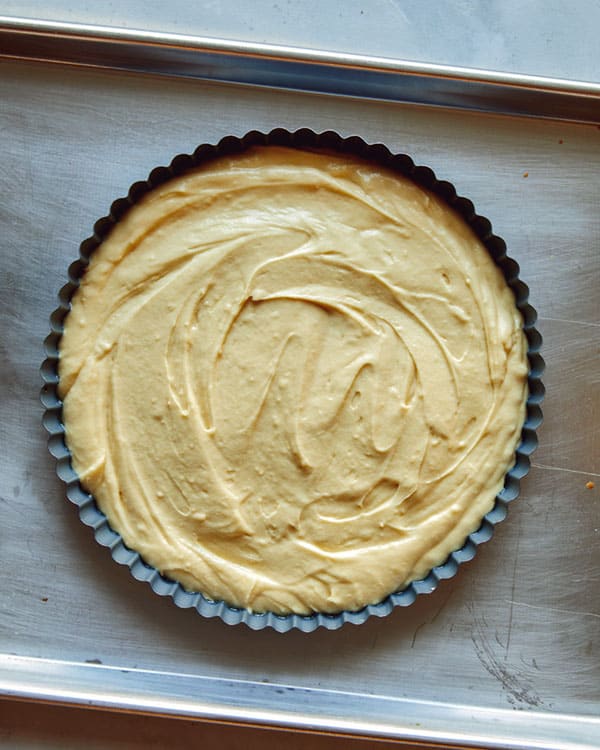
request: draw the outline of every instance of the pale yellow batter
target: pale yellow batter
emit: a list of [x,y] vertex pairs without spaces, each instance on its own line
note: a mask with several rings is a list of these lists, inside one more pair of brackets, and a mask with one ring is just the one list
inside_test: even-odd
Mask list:
[[360,608],[419,578],[461,544],[491,508],[513,458],[524,418],[527,386],[526,342],[512,293],[483,246],[459,216],[431,194],[381,167],[350,158],[268,147],[215,161],[152,192],[130,211],[95,253],[67,317],[60,355],[60,392],[73,467],[126,543],[167,576],[206,596],[257,611],[310,613]]

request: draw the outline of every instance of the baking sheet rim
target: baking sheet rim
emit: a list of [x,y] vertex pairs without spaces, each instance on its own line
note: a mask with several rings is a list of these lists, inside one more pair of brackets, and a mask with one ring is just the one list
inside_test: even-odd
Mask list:
[[[13,698],[143,714],[150,714],[257,725],[285,729],[299,729],[419,743],[442,743],[468,747],[484,747],[494,750],[596,750],[600,736],[600,718],[587,715],[561,714],[470,706],[376,695],[178,673],[0,654],[0,696]],[[280,709],[256,708],[262,691],[265,703],[279,703]],[[338,712],[329,707],[337,700]],[[353,709],[361,709],[350,719]],[[251,692],[252,700],[243,700]],[[231,699],[229,703],[222,699],[224,695]],[[556,733],[560,727],[563,739]]]
[[0,15],[0,58],[75,65],[157,75],[178,76],[219,82],[383,100],[501,114],[553,119],[600,125],[600,83],[419,62],[375,56],[209,37]]

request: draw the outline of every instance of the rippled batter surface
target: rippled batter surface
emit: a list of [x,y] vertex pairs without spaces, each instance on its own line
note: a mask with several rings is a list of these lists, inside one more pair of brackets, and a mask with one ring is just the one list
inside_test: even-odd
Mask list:
[[372,604],[424,574],[461,544],[492,506],[513,458],[525,412],[527,363],[522,321],[501,273],[463,220],[434,196],[383,168],[350,158],[268,147],[213,162],[150,193],[122,220],[95,254],[72,304],[61,345],[60,390],[74,469],[126,543],[164,574],[212,598],[258,611],[331,612]]

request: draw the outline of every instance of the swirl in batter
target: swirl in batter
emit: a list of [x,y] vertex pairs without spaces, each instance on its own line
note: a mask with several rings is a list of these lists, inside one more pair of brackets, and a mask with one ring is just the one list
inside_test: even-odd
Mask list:
[[349,157],[265,146],[209,163],[150,192],[123,218],[93,255],[66,321],[60,356],[60,394],[73,467],[125,542],[165,575],[210,598],[258,611],[309,613],[359,609],[420,578],[462,544],[492,506],[513,459],[524,417],[527,382],[526,343],[512,293],[480,241],[459,216],[433,195],[385,168]]

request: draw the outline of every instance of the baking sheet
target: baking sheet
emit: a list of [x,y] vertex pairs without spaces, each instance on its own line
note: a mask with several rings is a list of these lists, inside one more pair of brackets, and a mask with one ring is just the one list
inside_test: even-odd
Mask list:
[[[0,601],[0,691],[6,694],[144,710],[345,731],[418,740],[487,744],[491,747],[596,748],[600,745],[599,494],[585,485],[593,479],[600,486],[598,460],[600,311],[598,302],[600,229],[600,131],[598,127],[212,83],[17,62],[0,62],[0,122],[4,144],[0,174],[2,230],[0,293],[3,356],[0,473],[2,595]],[[531,290],[545,344],[547,398],[540,446],[519,499],[493,539],[456,577],[411,607],[358,627],[314,634],[257,632],[204,620],[161,599],[112,562],[68,504],[46,448],[38,396],[47,319],[80,242],[114,199],[158,164],[205,141],[279,125],[292,129],[304,126],[380,141],[451,180],[505,239]]]

